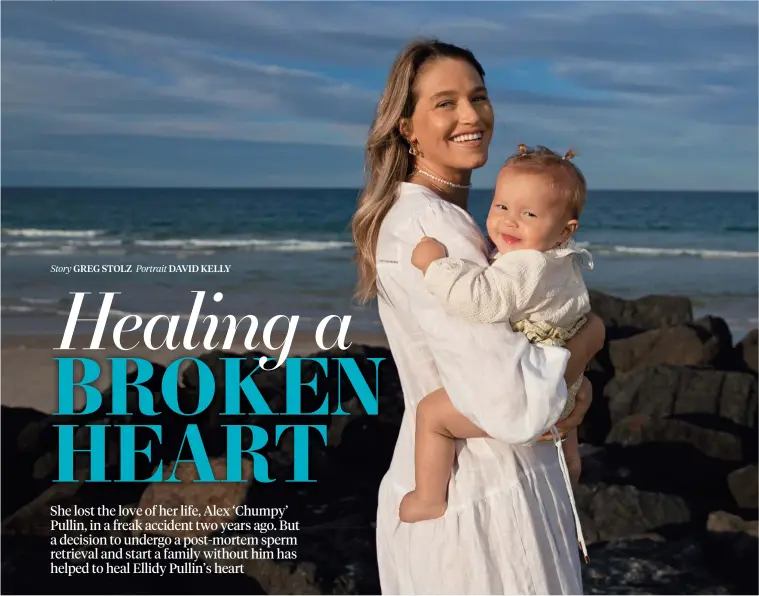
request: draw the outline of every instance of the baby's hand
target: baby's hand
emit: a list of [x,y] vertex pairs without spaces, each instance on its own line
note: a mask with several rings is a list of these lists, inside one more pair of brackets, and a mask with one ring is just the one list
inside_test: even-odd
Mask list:
[[424,236],[414,249],[412,255],[412,264],[419,269],[426,273],[427,269],[432,262],[438,259],[446,257],[447,252],[445,246],[433,238]]

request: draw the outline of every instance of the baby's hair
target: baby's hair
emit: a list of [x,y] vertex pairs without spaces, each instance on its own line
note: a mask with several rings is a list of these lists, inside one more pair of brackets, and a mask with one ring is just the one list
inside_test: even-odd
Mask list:
[[571,160],[578,155],[576,150],[570,148],[563,156],[543,146],[538,146],[531,148],[523,144],[519,144],[516,152],[506,160],[504,167],[518,167],[549,174],[554,185],[562,189],[570,203],[573,218],[579,218],[584,206],[587,195],[587,186],[585,178],[581,171]]

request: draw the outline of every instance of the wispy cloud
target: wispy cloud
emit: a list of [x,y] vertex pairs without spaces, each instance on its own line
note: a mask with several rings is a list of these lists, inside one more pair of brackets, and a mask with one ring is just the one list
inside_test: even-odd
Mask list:
[[[3,180],[29,182],[34,162],[47,179],[89,179],[106,184],[121,167],[126,178],[139,182],[140,161],[134,154],[161,140],[207,156],[224,147],[259,154],[267,147],[285,151],[302,178],[317,184],[361,184],[361,167],[346,173],[346,160],[360,165],[362,145],[388,68],[399,48],[413,36],[434,35],[472,48],[485,67],[499,120],[490,163],[480,175],[491,180],[501,158],[519,141],[562,146],[580,144],[588,177],[602,187],[756,187],[757,137],[757,4],[749,3],[655,2],[466,3],[226,2],[126,2],[46,3],[4,2],[2,26]],[[184,184],[188,172],[166,157],[165,167],[143,178]],[[255,164],[233,178],[243,184],[272,183],[271,170]],[[209,184],[230,182],[230,171],[210,159],[204,171]],[[87,158],[100,165],[86,172]],[[729,145],[730,153],[709,151]],[[67,150],[77,158],[65,160]]]

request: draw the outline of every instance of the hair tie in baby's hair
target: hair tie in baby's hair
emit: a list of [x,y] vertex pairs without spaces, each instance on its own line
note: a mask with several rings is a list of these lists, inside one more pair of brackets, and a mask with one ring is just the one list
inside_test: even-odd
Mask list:
[[576,152],[572,149],[569,149],[565,154],[562,159],[565,160],[570,160],[577,156]]
[[524,144],[519,144],[518,146],[518,150],[521,156],[527,155],[528,151],[528,149],[526,145]]

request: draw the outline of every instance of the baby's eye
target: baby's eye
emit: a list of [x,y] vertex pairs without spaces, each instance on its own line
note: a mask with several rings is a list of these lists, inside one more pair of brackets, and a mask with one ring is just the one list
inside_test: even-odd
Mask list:
[[506,206],[501,204],[497,204],[496,207],[497,209],[506,210],[507,210],[507,208]]
[[537,217],[534,213],[527,211],[525,211],[524,214],[528,217]]

